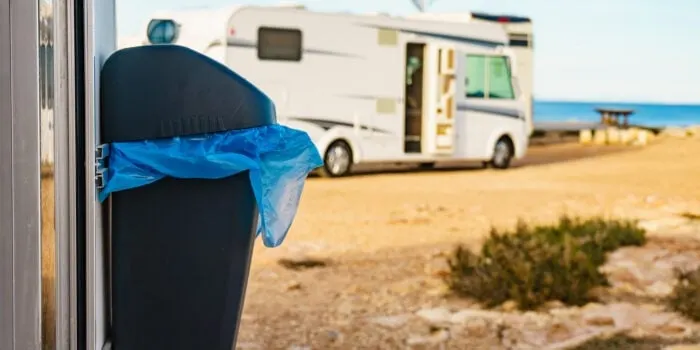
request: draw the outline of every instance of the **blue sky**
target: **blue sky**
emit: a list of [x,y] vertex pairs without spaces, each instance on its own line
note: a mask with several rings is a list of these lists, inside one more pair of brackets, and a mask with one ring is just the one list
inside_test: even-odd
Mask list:
[[[436,0],[428,11],[480,11],[530,16],[535,26],[535,96],[540,99],[598,101],[684,103],[700,103],[700,21],[696,18],[700,12],[700,0]],[[280,1],[260,0],[235,1],[227,0],[117,0],[118,34],[129,36],[139,33],[149,17],[154,11],[206,6],[217,7],[238,3],[261,4],[272,4]],[[300,2],[312,9],[326,11],[385,12],[400,15],[416,11],[410,0],[309,0]]]

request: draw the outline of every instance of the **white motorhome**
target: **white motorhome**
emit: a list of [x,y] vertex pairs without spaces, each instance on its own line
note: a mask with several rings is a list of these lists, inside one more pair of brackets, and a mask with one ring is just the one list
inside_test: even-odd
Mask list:
[[148,44],[178,44],[197,50],[223,63],[262,89],[275,102],[280,123],[307,131],[326,160],[322,173],[329,176],[346,175],[356,163],[417,163],[428,168],[441,161],[479,161],[497,168],[507,168],[513,159],[525,156],[530,130],[527,96],[521,93],[516,77],[519,73],[518,58],[509,46],[509,36],[501,25],[486,22],[394,17],[388,15],[314,12],[299,6],[239,6],[220,10],[196,10],[160,13],[149,19],[142,42]]

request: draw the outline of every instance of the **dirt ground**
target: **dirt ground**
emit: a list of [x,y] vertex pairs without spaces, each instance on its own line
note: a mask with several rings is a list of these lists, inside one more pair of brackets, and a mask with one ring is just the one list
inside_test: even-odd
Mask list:
[[[311,178],[307,182],[298,215],[286,241],[281,247],[270,249],[257,245],[253,261],[238,349],[403,349],[413,326],[403,327],[399,330],[381,330],[370,319],[414,312],[420,308],[470,303],[444,297],[444,288],[438,277],[444,270],[444,254],[460,243],[476,246],[492,226],[505,228],[512,227],[520,217],[529,223],[553,221],[562,214],[589,216],[639,217],[646,210],[674,205],[680,210],[700,213],[700,140],[663,140],[643,148],[614,149],[585,147],[571,144],[532,148],[529,157],[514,168],[504,171],[465,168],[416,171],[367,172],[342,179]],[[301,257],[318,259],[321,266],[299,270],[290,269],[278,263],[279,259],[297,259]],[[494,344],[454,344],[455,349],[497,349]]]

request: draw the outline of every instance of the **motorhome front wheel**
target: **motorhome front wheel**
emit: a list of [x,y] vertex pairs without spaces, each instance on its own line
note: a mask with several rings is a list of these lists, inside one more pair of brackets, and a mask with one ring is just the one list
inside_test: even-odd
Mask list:
[[508,168],[513,157],[514,152],[513,148],[512,143],[507,137],[502,137],[495,144],[493,156],[491,162],[491,166],[497,169],[504,169]]

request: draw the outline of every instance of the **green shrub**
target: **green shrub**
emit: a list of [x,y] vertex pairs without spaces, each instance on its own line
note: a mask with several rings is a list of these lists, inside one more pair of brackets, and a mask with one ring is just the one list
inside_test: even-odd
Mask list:
[[599,267],[605,263],[605,254],[623,246],[645,244],[645,232],[632,221],[605,220],[599,218],[585,220],[563,216],[554,226],[529,226],[520,221],[514,232],[503,232],[493,229],[478,255],[460,246],[448,259],[450,271],[445,280],[456,294],[475,298],[488,306],[495,306],[512,299],[523,309],[534,309],[551,300],[558,300],[567,304],[582,305],[589,301],[592,288],[607,285],[607,280],[599,271]]
[[678,281],[669,299],[670,306],[673,310],[678,312],[695,321],[700,321],[700,269],[696,269],[688,272],[682,272],[678,273]]

